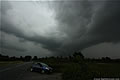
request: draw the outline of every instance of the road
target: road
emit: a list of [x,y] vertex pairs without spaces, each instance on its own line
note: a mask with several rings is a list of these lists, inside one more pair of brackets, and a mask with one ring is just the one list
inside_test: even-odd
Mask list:
[[27,62],[25,63],[24,63],[13,66],[0,69],[0,80],[62,80],[61,75],[61,73],[46,74],[42,74],[35,72],[30,72],[30,67],[32,63],[31,62]]

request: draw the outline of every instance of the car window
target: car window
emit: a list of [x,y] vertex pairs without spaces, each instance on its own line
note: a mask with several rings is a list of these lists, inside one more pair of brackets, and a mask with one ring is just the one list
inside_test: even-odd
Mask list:
[[43,66],[49,67],[48,66],[48,65],[44,63],[39,63]]
[[39,63],[36,63],[41,67],[43,66]]
[[34,64],[33,67],[38,67],[39,69],[40,65],[38,64]]

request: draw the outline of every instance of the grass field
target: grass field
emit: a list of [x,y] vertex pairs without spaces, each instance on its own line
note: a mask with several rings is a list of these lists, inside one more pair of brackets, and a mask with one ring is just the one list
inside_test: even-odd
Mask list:
[[120,63],[91,63],[93,62],[89,63],[81,63],[83,64],[71,62],[63,63],[65,62],[48,62],[48,64],[54,67],[55,71],[55,72],[59,72],[63,73],[62,78],[63,76],[63,80],[93,80],[93,78],[97,77],[101,78],[100,77],[104,78],[105,77],[109,78],[111,77],[113,78],[118,77],[116,78],[120,77]]
[[15,64],[19,64],[24,62],[21,61],[0,61],[0,67],[7,66]]
[[90,72],[94,72],[95,73],[94,76],[99,77],[120,77],[120,63],[89,63],[88,65]]
[[[93,80],[93,78],[97,77],[101,78],[100,77],[104,78],[102,77],[107,77],[107,78],[111,77],[113,78],[118,77],[116,78],[120,77],[120,63],[99,63],[95,62],[97,63],[93,62],[93,63],[91,62],[87,63],[89,62],[84,62],[80,63],[72,62],[68,61],[70,62],[61,62],[54,60],[52,61],[48,60],[44,60],[46,61],[41,61],[45,63],[46,63],[52,67],[54,68],[54,72],[58,72],[63,74],[62,75],[63,80]],[[22,61],[2,61],[4,62],[0,62],[0,67],[3,66],[9,66],[9,65],[22,63]]]

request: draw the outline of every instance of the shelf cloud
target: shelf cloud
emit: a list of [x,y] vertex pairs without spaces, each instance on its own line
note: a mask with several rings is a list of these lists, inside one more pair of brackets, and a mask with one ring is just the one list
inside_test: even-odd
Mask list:
[[[34,47],[40,45],[37,51],[35,52],[38,54],[42,54],[42,56],[47,53],[52,56],[53,55],[57,56],[60,55],[66,56],[67,55],[71,55],[73,52],[78,51],[87,50],[85,52],[87,52],[91,50],[89,49],[85,49],[95,45],[105,43],[119,43],[120,39],[120,35],[119,37],[120,31],[120,1],[118,0],[104,0],[100,1],[86,0],[78,0],[74,1],[70,0],[64,0],[66,1],[60,0],[62,1],[23,1],[19,2],[15,1],[2,1],[1,4],[1,32],[5,34],[8,34],[8,36],[3,36],[7,39],[9,35],[12,35],[18,38],[18,43],[20,44],[30,42],[32,43]],[[33,49],[27,49],[28,53],[29,52]],[[38,52],[42,51],[42,53]],[[111,55],[113,54],[109,54],[107,55]],[[99,48],[98,51],[99,53]],[[31,52],[30,55],[32,54]]]

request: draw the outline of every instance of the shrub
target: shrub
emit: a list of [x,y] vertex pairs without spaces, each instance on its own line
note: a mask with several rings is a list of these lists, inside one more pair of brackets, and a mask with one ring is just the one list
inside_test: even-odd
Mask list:
[[63,75],[63,80],[88,80],[92,79],[89,71],[88,72],[88,68],[86,64],[83,64],[74,63],[70,64],[67,68],[66,66],[65,72],[64,70],[62,77]]

